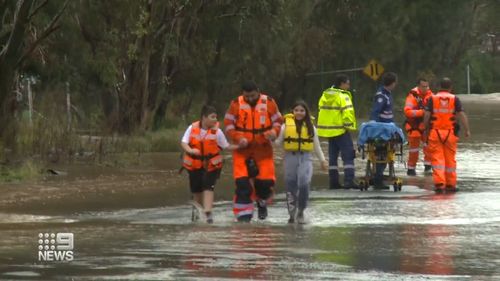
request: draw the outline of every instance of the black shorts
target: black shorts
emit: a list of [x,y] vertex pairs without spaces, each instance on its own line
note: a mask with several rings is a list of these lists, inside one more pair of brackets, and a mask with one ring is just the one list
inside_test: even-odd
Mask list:
[[207,172],[203,169],[197,169],[199,170],[188,171],[190,184],[190,189],[192,193],[197,193],[202,192],[205,190],[209,190],[213,191],[215,186],[216,181],[219,177],[220,173],[220,169],[213,171]]

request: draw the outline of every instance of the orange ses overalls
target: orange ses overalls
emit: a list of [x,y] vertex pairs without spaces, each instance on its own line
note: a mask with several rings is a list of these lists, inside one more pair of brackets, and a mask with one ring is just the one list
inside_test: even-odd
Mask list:
[[449,92],[441,91],[432,97],[432,111],[431,124],[428,141],[429,149],[432,154],[432,158],[433,178],[434,184],[437,189],[452,188],[456,188],[456,161],[455,157],[456,153],[458,138],[454,132],[456,120],[455,115],[455,96]]
[[[233,175],[236,184],[233,211],[237,218],[244,216],[252,217],[254,207],[253,202],[255,199],[268,200],[272,199],[272,190],[275,180],[275,171],[272,145],[264,135],[272,130],[278,135],[280,131],[282,122],[282,117],[274,100],[266,95],[260,94],[258,101],[253,107],[245,101],[243,96],[240,96],[236,99],[232,101],[224,120],[225,128],[227,134],[233,143],[238,143],[243,138],[247,139],[249,144],[246,148],[235,150],[233,153]],[[246,161],[250,158],[254,159],[259,171],[258,175],[254,178],[253,187],[250,181]]]
[[423,142],[424,161],[424,165],[431,165],[431,157],[426,144],[423,139],[424,123],[423,125],[424,107],[427,103],[427,100],[432,97],[432,93],[429,89],[426,93],[420,93],[418,87],[414,87],[409,93],[406,99],[404,110],[404,113],[406,117],[405,128],[408,138],[409,146],[408,165],[408,169],[415,169],[418,160],[420,143]]

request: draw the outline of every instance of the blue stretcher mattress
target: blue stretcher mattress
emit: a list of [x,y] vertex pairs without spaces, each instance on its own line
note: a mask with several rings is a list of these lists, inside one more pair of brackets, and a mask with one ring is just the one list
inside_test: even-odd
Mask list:
[[393,139],[395,136],[399,136],[402,142],[403,143],[407,143],[402,129],[396,126],[395,123],[387,123],[372,121],[362,123],[359,131],[358,140],[358,145],[362,146],[367,143],[368,140],[378,139],[382,139],[386,141]]

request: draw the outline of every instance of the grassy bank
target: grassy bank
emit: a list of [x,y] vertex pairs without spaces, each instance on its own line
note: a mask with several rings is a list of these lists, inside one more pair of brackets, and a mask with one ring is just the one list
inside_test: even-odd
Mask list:
[[16,144],[14,148],[8,148],[0,144],[2,153],[0,157],[0,183],[39,179],[47,173],[46,168],[52,164],[71,163],[77,162],[92,165],[116,166],[123,167],[144,164],[140,154],[155,152],[175,152],[180,151],[179,141],[184,129],[171,128],[149,132],[139,135],[125,136],[89,134],[80,134],[74,131],[67,131],[62,128],[55,127],[49,128],[29,128],[25,126],[20,129],[16,139]]

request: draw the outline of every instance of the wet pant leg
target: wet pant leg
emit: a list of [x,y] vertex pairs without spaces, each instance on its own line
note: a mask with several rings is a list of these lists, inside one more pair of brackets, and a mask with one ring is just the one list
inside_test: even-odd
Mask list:
[[429,146],[426,141],[422,136],[423,149],[424,157],[424,165],[432,165],[432,153],[430,151]]
[[338,158],[340,151],[340,149],[337,142],[338,142],[336,137],[328,138],[329,165],[329,182],[330,188],[335,187],[340,185],[339,180]]
[[253,215],[254,206],[252,198],[253,188],[248,177],[248,172],[246,166],[245,161],[249,155],[249,151],[245,150],[239,151],[233,151],[233,175],[235,182],[236,187],[234,196],[233,201],[233,212],[235,216],[238,220],[243,219],[250,220]]
[[445,185],[447,186],[456,187],[456,154],[457,144],[458,138],[452,132],[444,146],[445,169]]
[[383,185],[384,183],[384,172],[387,165],[387,163],[376,163],[375,166],[374,185],[379,186]]
[[409,147],[407,168],[415,170],[418,161],[419,153],[419,148],[421,139],[420,135],[416,137],[408,137],[408,139]]
[[296,212],[298,200],[298,175],[299,163],[296,155],[291,152],[285,152],[284,161],[284,171],[285,183],[287,191],[288,210],[291,217],[294,217]]
[[[443,186],[443,188],[446,183],[445,172],[445,163],[444,144],[442,140],[445,140],[447,133],[448,135],[448,130],[434,130],[436,129],[430,131],[428,144],[430,150],[432,154],[433,181],[435,186]],[[438,132],[441,131],[441,133]]]
[[344,173],[344,185],[352,185],[354,180],[355,174],[354,159],[355,153],[351,136],[349,132],[347,132],[337,137],[341,153],[341,157],[343,161]]
[[246,218],[249,220],[253,217],[254,206],[252,198],[253,189],[251,185],[250,181],[248,177],[243,177],[235,180],[236,185],[235,194],[233,202],[233,213],[237,219]]
[[304,210],[307,206],[309,198],[310,185],[313,171],[312,162],[312,155],[306,152],[298,155],[299,167],[297,172],[298,186],[298,207],[299,211]]

